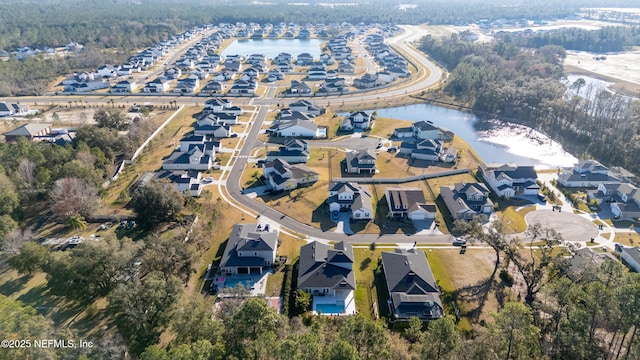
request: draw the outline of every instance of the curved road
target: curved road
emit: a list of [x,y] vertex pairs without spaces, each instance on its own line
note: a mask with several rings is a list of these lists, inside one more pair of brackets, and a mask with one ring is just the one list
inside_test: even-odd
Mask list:
[[[226,188],[230,197],[238,203],[247,208],[254,210],[259,216],[269,218],[295,233],[307,236],[312,239],[340,241],[344,240],[361,243],[411,243],[415,242],[424,243],[451,243],[452,237],[448,235],[363,234],[348,235],[332,232],[325,232],[319,229],[290,218],[275,210],[242,194],[240,179],[245,168],[249,157],[257,142],[257,138],[268,111],[268,105],[280,100],[275,100],[268,95],[260,101],[255,101],[256,105],[261,104],[242,148],[239,152],[226,180]],[[420,36],[416,31],[407,31],[407,33],[393,39],[394,43],[401,48],[412,57],[412,61],[418,62],[428,69],[420,68],[418,77],[414,82],[399,89],[391,89],[385,92],[386,96],[399,96],[408,93],[420,92],[427,88],[437,85],[442,77],[442,73],[440,69],[428,60],[425,56],[414,50],[403,41]],[[374,99],[380,95],[364,94],[360,96],[345,95],[338,97],[346,102],[359,102],[363,98]],[[407,30],[415,30],[412,26]]]
[[[254,121],[242,147],[238,153],[226,179],[226,187],[229,197],[242,206],[274,221],[295,233],[307,236],[311,239],[369,243],[373,242],[386,243],[450,243],[453,238],[449,235],[361,234],[348,235],[331,232],[326,232],[288,217],[242,194],[240,180],[242,173],[246,167],[249,155],[256,145],[259,133],[271,105],[288,103],[305,98],[275,99],[275,88],[268,87],[263,98],[233,98],[234,103],[241,106],[254,105],[258,108]],[[416,40],[425,35],[425,31],[416,26],[402,26],[404,33],[387,41],[419,69],[408,82],[384,89],[319,98],[309,97],[307,99],[326,106],[329,102],[338,100],[347,104],[354,104],[386,98],[400,97],[418,93],[438,85],[444,73],[423,54],[411,47],[407,42]],[[178,101],[182,104],[189,105],[203,104],[209,98],[192,96],[177,96],[173,94],[147,96],[135,95],[88,94],[82,95],[32,96],[6,98],[7,101],[20,101],[24,103],[30,102],[43,104],[54,103],[62,104],[78,101],[87,104],[101,104],[113,100],[119,103],[132,103],[167,104],[173,101]]]

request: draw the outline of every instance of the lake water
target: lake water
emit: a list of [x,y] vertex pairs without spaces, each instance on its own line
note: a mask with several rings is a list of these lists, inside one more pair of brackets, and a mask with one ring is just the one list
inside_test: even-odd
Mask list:
[[521,125],[494,120],[482,121],[472,114],[446,108],[425,104],[407,106],[376,110],[379,117],[393,118],[414,121],[427,120],[433,122],[436,126],[450,130],[470,144],[485,163],[513,163],[517,165],[533,165],[540,169],[571,166],[578,161],[575,157],[565,151],[560,144],[554,141],[547,136],[533,129]]
[[234,55],[238,55],[247,56],[253,54],[264,54],[268,59],[272,59],[282,52],[290,53],[294,58],[301,53],[308,53],[312,55],[314,59],[318,59],[321,53],[321,39],[243,39],[236,40],[222,51],[221,56]]

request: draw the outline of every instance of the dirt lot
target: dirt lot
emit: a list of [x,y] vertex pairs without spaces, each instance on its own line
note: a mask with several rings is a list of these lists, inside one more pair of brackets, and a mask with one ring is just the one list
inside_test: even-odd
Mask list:
[[594,60],[594,53],[582,52],[567,52],[567,57],[565,60],[565,73],[587,75],[607,81],[613,82],[612,89],[621,92],[636,96],[640,95],[640,51],[633,51],[624,53],[612,54],[608,54],[606,60]]

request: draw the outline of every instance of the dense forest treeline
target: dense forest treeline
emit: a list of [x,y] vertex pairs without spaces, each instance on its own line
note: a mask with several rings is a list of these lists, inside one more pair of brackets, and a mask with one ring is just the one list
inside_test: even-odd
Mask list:
[[[457,21],[474,22],[480,19],[559,18],[575,14],[582,6],[614,6],[609,2],[593,0],[567,1],[557,4],[541,0],[522,2],[515,6],[505,6],[498,2],[452,0],[416,1],[416,8],[401,10],[396,2],[363,2],[353,6],[295,6],[284,2],[272,5],[255,5],[248,1],[203,3],[199,1],[140,1],[118,0],[106,2],[98,2],[87,0],[51,0],[47,1],[11,1],[0,3],[0,49],[9,50],[22,46],[63,46],[71,41],[126,51],[144,47],[196,25],[243,22],[267,23],[294,22],[301,24],[348,22],[418,24],[422,23],[451,24]],[[620,1],[620,6],[629,6],[633,1]]]
[[606,52],[618,52],[623,51],[631,47],[640,45],[640,27],[636,26],[629,27],[615,26],[601,28],[597,30],[589,30],[577,28],[566,28],[543,32],[538,32],[531,36],[519,37],[514,37],[515,41],[522,46],[534,48],[538,48],[547,45],[558,45],[563,47],[568,50],[584,51],[601,53]]
[[[464,43],[453,36],[441,41],[426,36],[421,43],[421,49],[451,70],[451,78],[444,91],[470,105],[484,117],[496,117],[523,124],[546,133],[563,144],[569,151],[580,157],[594,158],[609,166],[622,166],[635,173],[640,173],[640,165],[637,161],[640,151],[639,107],[637,103],[624,96],[607,91],[590,89],[585,97],[567,95],[567,85],[560,81],[563,76],[562,65],[565,49],[556,45],[547,45],[537,49],[520,48],[508,37],[493,44],[482,44]],[[569,85],[575,92],[585,84],[579,81]]]

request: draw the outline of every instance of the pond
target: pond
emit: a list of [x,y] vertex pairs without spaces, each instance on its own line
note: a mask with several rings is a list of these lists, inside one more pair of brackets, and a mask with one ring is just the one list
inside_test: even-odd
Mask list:
[[222,51],[221,56],[234,55],[238,55],[247,56],[253,54],[263,54],[269,59],[273,59],[279,54],[283,52],[291,54],[294,58],[301,53],[308,53],[312,55],[314,59],[318,59],[321,53],[321,44],[323,40],[319,39],[241,39],[236,40]]
[[563,149],[562,145],[543,134],[529,127],[497,120],[481,121],[476,115],[455,110],[427,104],[419,104],[407,106],[377,110],[378,117],[402,119],[413,121],[427,120],[433,122],[436,126],[450,130],[470,144],[485,163],[513,163],[517,165],[533,165],[540,169],[571,166],[578,160]]

